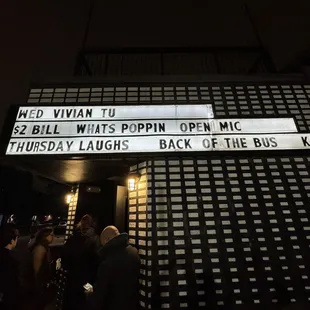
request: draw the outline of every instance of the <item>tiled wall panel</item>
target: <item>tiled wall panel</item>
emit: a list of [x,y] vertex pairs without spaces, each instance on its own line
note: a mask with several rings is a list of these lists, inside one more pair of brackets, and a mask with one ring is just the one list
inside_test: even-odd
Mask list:
[[127,86],[109,86],[89,87],[61,87],[35,88],[31,89],[28,100],[28,104],[65,104],[69,105],[106,104],[167,104],[175,102],[186,103],[211,102],[214,108],[215,117],[238,117],[251,116],[262,117],[266,116],[281,117],[287,117],[292,116],[296,119],[299,130],[304,131],[309,131],[310,121],[310,107],[309,103],[310,91],[310,85],[273,84],[269,85],[264,85],[251,83],[226,85],[218,83],[217,85],[208,83],[201,83],[198,85],[188,85],[184,84],[170,84],[151,86],[153,85],[141,86],[137,85]]
[[135,166],[130,167],[130,171],[139,173],[141,177],[140,178],[138,185],[136,189],[128,192],[128,224],[129,240],[130,244],[134,245],[139,251],[140,258],[141,262],[140,277],[140,305],[144,308],[148,307],[148,287],[147,278],[148,280],[147,268],[149,261],[149,256],[147,255],[148,247],[148,235],[147,202],[147,162],[143,162]]
[[309,175],[310,157],[270,157],[266,158],[250,157],[199,158],[155,160],[148,162],[148,215],[150,231],[149,237],[151,268],[151,306],[172,309],[192,309],[209,307],[215,309],[223,307],[227,309],[252,309],[255,305],[262,309],[266,306],[269,310],[276,304],[292,303],[310,300],[309,257],[310,232],[309,213],[310,179]]
[[[79,191],[79,187],[78,185],[76,186],[72,186],[71,193],[72,197],[70,202],[68,206],[67,225],[66,228],[65,240],[66,242],[73,233],[75,220],[76,211],[78,203]],[[61,269],[57,271],[57,286],[58,284],[56,299],[56,309],[62,309],[63,302],[63,298],[66,286],[66,272],[67,271],[62,268]]]

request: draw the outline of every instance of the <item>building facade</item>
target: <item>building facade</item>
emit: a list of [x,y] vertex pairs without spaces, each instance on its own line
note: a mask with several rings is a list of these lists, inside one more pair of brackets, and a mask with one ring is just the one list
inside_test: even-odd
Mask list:
[[[247,309],[280,308],[289,303],[308,302],[310,298],[310,282],[309,278],[310,244],[309,202],[310,192],[310,157],[307,136],[310,132],[310,85],[302,79],[293,77],[251,79],[186,80],[173,82],[167,80],[132,82],[63,83],[37,86],[31,89],[27,104],[33,106],[66,105],[84,106],[91,105],[130,105],[211,104],[215,119],[282,119],[293,118],[298,134],[304,134],[305,140],[302,148],[289,147],[290,143],[288,137],[287,149],[273,147],[272,143],[265,145],[262,139],[263,149],[246,150],[241,147],[228,151],[185,152],[138,154],[138,163],[129,169],[133,172],[139,172],[141,176],[137,189],[128,192],[128,230],[131,243],[137,246],[141,255],[140,304],[144,309],[205,309]],[[75,219],[75,210],[78,206],[78,190],[74,188],[75,198],[69,209],[68,235],[72,229]],[[101,154],[95,154],[96,159],[110,160]],[[286,133],[281,133],[284,140]]]

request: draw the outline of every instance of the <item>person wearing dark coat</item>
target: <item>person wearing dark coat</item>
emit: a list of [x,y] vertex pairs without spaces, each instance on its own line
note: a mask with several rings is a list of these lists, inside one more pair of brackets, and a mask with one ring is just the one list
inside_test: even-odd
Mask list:
[[16,310],[21,309],[19,304],[20,300],[19,268],[17,261],[13,258],[12,254],[12,250],[16,247],[18,236],[18,231],[14,224],[8,224],[1,229],[1,234],[0,261],[0,309],[7,310]]
[[140,262],[137,249],[129,245],[128,240],[128,235],[124,233],[120,234],[117,228],[113,226],[110,226],[104,229],[100,237],[100,241],[103,246],[100,252],[101,258],[101,262],[99,268],[95,285],[91,292],[85,292],[88,297],[88,309],[97,310],[136,310],[138,307],[138,289],[140,266]]
[[85,309],[85,305],[86,299],[83,286],[87,283],[94,283],[99,262],[98,255],[98,251],[100,247],[100,241],[98,236],[95,231],[95,223],[90,215],[84,215],[78,224],[76,229],[64,246],[62,261],[62,266],[67,273],[67,280],[64,298],[64,304],[63,309],[68,310],[74,310]]
[[53,275],[51,263],[52,263],[51,257],[50,244],[53,242],[54,236],[53,228],[49,227],[45,227],[38,231],[36,235],[34,243],[30,246],[31,260],[31,265],[32,278],[28,280],[30,284],[32,281],[32,291],[29,293],[32,294],[31,309],[34,310],[40,310],[45,308],[54,299],[56,292],[50,287]]

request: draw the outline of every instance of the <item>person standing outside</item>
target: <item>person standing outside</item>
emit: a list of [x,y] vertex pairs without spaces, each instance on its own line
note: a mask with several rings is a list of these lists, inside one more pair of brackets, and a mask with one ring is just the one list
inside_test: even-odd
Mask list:
[[102,246],[100,253],[101,261],[98,272],[96,282],[94,288],[87,292],[89,309],[120,310],[136,310],[138,307],[138,290],[140,266],[140,262],[137,249],[129,245],[128,240],[128,235],[125,233],[120,234],[117,228],[113,226],[107,226],[101,234],[100,239]]
[[31,246],[30,250],[32,254],[32,264],[34,280],[33,287],[33,309],[41,310],[53,300],[54,296],[54,291],[53,293],[50,285],[52,280],[51,259],[51,255],[49,246],[53,241],[54,238],[53,229],[49,227],[47,227],[40,230],[37,234],[35,238],[34,244]]
[[63,310],[74,310],[85,309],[86,298],[84,292],[83,285],[88,282],[93,283],[95,279],[99,262],[98,251],[100,247],[100,242],[99,237],[96,233],[96,225],[94,219],[86,213],[78,224],[73,234],[69,239],[64,246],[62,260],[62,266],[67,273],[67,280],[65,292]]
[[1,245],[0,252],[0,309],[9,310],[15,310],[20,309],[19,305],[20,297],[19,270],[18,262],[12,257],[12,251],[16,247],[19,234],[18,230],[14,224],[6,224],[1,230],[0,241]]

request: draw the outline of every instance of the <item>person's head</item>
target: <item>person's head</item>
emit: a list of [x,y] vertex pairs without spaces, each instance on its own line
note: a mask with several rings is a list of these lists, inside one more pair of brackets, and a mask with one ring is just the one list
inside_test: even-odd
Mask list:
[[19,234],[18,229],[17,229],[15,224],[7,224],[2,228],[1,235],[1,246],[10,250],[14,249],[16,247]]
[[120,235],[119,230],[114,226],[107,226],[102,232],[100,236],[100,241],[103,246],[109,242],[111,240],[116,237]]
[[53,228],[49,227],[45,227],[38,231],[35,238],[35,244],[43,244],[47,245],[53,242],[54,237]]
[[88,229],[93,228],[95,228],[95,223],[93,219],[90,215],[87,214],[83,216],[78,224],[77,223],[77,228],[81,230],[81,232],[85,233]]

